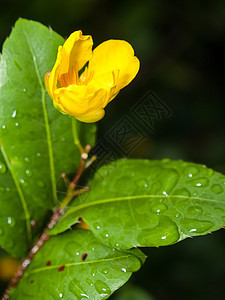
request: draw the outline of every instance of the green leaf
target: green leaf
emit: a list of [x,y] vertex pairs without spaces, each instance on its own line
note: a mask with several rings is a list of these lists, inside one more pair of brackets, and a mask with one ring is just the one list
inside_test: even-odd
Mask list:
[[[45,300],[54,299],[94,299],[107,299],[110,295],[127,281],[133,272],[138,270],[145,261],[145,256],[140,250],[134,249],[129,251],[112,249],[99,243],[91,232],[83,229],[77,229],[51,238],[35,256],[33,261],[24,274],[16,289],[10,294],[10,299],[41,299]],[[86,254],[86,260],[82,260],[82,254]]]
[[105,244],[118,248],[127,249],[136,246],[160,246],[173,244],[186,238],[192,236],[204,235],[210,232],[220,229],[225,223],[225,176],[202,165],[180,161],[172,161],[168,159],[160,161],[136,160],[127,160],[123,159],[102,168],[98,171],[90,185],[90,192],[84,197],[77,198],[70,209],[62,216],[61,220],[53,230],[51,234],[56,234],[70,228],[77,220],[80,215],[89,226],[98,239]]
[[[62,172],[68,173],[75,172],[79,162],[80,153],[77,144],[81,132],[86,143],[86,136],[92,140],[88,143],[94,143],[95,126],[87,125],[79,123],[78,133],[76,132],[78,121],[58,112],[53,106],[52,101],[47,94],[44,84],[44,74],[52,69],[56,57],[58,46],[64,42],[63,38],[53,31],[37,22],[19,19],[16,24],[10,36],[4,44],[0,62],[0,245],[13,255],[20,257],[25,255],[29,246],[40,231],[51,209],[58,204],[57,185]],[[31,224],[36,224],[33,230]]]

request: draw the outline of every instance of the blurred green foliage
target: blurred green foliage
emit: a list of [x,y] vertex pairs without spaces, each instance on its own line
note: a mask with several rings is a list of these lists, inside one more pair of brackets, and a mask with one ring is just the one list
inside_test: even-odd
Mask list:
[[[105,138],[112,127],[126,114],[132,120],[132,115],[127,111],[150,90],[154,91],[158,96],[173,112],[170,118],[160,120],[155,123],[154,133],[141,126],[148,138],[133,151],[128,153],[130,157],[160,158],[165,157],[203,163],[217,171],[225,173],[225,143],[224,134],[225,128],[224,73],[225,65],[224,61],[225,39],[225,2],[221,0],[209,1],[178,1],[168,2],[160,0],[143,1],[65,0],[61,1],[57,0],[8,0],[1,3],[0,18],[0,45],[9,34],[14,23],[20,17],[36,20],[50,26],[64,37],[68,36],[73,30],[82,29],[84,33],[92,35],[96,46],[103,41],[109,39],[125,39],[132,44],[141,62],[141,69],[136,79],[125,89],[116,98],[107,108],[105,118],[99,122],[99,140],[103,139],[107,143]],[[170,247],[144,250],[150,256],[142,270],[133,276],[131,283],[152,295],[157,300],[196,299],[220,300],[224,299],[225,288],[222,280],[225,269],[223,261],[223,254],[225,250],[225,233],[221,231],[209,236],[188,240]],[[124,291],[118,292],[114,299],[126,300],[126,296],[118,296]],[[144,295],[141,299],[147,299]]]

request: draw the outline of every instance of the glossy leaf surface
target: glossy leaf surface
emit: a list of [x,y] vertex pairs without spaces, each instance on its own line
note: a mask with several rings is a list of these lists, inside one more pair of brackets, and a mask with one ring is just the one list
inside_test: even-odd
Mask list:
[[[52,101],[47,94],[44,84],[44,74],[52,69],[57,53],[58,46],[64,42],[63,38],[50,29],[36,22],[19,19],[16,24],[10,36],[6,41],[3,47],[3,52],[0,58],[0,245],[13,255],[20,257],[25,255],[35,236],[39,234],[49,212],[58,203],[57,184],[62,172],[68,173],[75,172],[79,162],[80,152],[76,144],[78,139],[76,136],[77,124],[76,120],[61,114],[53,106]],[[85,141],[85,135],[92,140],[88,143],[94,142],[95,126],[85,125],[80,123],[78,132],[82,132],[82,136]]]
[[137,249],[128,251],[109,248],[99,243],[91,232],[83,229],[77,229],[57,236],[50,239],[37,254],[25,273],[16,289],[11,294],[10,299],[41,299],[45,300],[56,299],[94,299],[106,299],[117,289],[127,281],[133,272],[138,270],[145,259],[144,254]]
[[105,244],[118,248],[128,249],[135,246],[159,246],[170,245],[191,236],[203,235],[221,228],[225,223],[225,176],[201,165],[180,161],[173,161],[166,159],[159,161],[137,160],[128,160],[124,159],[100,168],[90,185],[90,192],[81,196],[74,201],[73,206],[65,214],[51,233],[55,234],[61,232],[71,227],[77,220],[80,215],[89,226],[99,240]]

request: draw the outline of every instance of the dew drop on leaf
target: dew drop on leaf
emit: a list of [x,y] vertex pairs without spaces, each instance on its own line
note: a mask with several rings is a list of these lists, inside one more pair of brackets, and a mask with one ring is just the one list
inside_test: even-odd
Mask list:
[[42,188],[46,187],[45,186],[45,183],[42,181],[37,181],[37,185]]
[[27,169],[25,172],[28,177],[31,177],[32,176],[32,172],[31,171]]
[[142,180],[138,180],[136,183],[136,186],[140,188],[147,188],[148,186],[148,182],[144,179],[140,179]]
[[82,296],[81,300],[89,299],[89,296],[85,294],[82,293],[81,296]]
[[203,209],[199,206],[192,206],[188,208],[187,212],[192,215],[194,216],[198,215],[202,215],[203,211]]
[[0,174],[4,174],[5,173],[7,169],[4,163],[0,162]]
[[188,174],[192,174],[192,176],[199,174],[200,170],[196,167],[194,166],[190,167],[189,167],[185,169],[185,172]]
[[27,157],[26,158],[25,156],[24,161],[29,163],[30,161],[31,163],[31,159]]
[[157,204],[153,206],[152,205],[151,211],[154,213],[159,214],[166,211],[167,210],[167,206],[165,204],[161,203]]
[[192,180],[191,183],[192,186],[201,187],[205,187],[209,185],[209,180],[206,178],[200,178],[198,179]]
[[218,184],[215,184],[211,186],[211,189],[214,193],[219,194],[223,193],[224,190],[223,190],[222,186]]
[[88,285],[93,286],[93,282],[88,278],[87,277],[86,281]]
[[16,110],[13,110],[13,112],[11,116],[13,117],[11,118],[15,118],[16,116],[16,112],[17,114]]
[[109,271],[110,270],[106,268],[102,270],[103,275],[104,274],[107,274]]
[[111,294],[111,291],[107,284],[106,284],[103,282],[99,280],[97,280],[94,284],[97,292],[101,295],[107,295]]
[[182,222],[182,224],[190,233],[194,232],[199,234],[200,233],[204,233],[210,230],[214,225],[212,222],[203,220],[197,220],[189,218],[184,218]]
[[11,226],[9,227],[14,227],[16,222],[15,223],[15,219],[11,217],[7,217],[7,224]]

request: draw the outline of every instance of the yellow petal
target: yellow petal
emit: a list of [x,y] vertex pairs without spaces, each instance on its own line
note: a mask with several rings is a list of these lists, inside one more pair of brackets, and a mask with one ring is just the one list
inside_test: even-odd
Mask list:
[[65,109],[66,113],[76,117],[99,109],[104,107],[105,100],[107,96],[107,92],[103,89],[95,90],[97,89],[88,89],[87,86],[81,85],[82,86],[76,85],[71,85],[64,88],[60,88],[55,91],[55,96],[58,100],[56,101]]
[[78,71],[89,61],[92,56],[92,51],[93,41],[91,36],[89,35],[82,35],[82,31],[80,30],[72,33],[69,37],[65,42],[62,49],[62,59],[60,67],[60,75],[66,73],[74,67],[75,67],[75,63],[76,64]]
[[104,109],[98,109],[100,110],[96,110],[86,114],[75,117],[80,121],[87,123],[91,123],[96,122],[100,120],[104,117],[105,113]]
[[49,94],[53,101],[54,97],[54,92],[57,87],[57,85],[59,74],[60,65],[62,58],[61,51],[62,53],[62,46],[59,46],[58,49],[57,58],[54,66],[51,72],[47,72],[45,75],[45,82],[46,88]]
[[120,40],[109,40],[102,43],[93,51],[93,55],[89,63],[89,68],[88,66],[90,72],[94,72],[94,78],[98,76],[115,70],[119,70],[119,74],[118,78],[116,91],[118,91],[130,83],[136,75],[139,69],[140,65],[138,58],[134,56],[134,51],[132,47],[128,42]]

